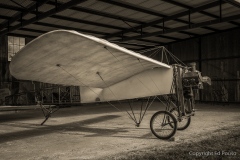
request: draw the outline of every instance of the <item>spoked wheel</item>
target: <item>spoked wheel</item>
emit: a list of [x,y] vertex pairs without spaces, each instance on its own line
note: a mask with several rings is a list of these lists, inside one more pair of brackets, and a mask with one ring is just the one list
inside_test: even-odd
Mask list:
[[170,110],[170,112],[173,116],[174,115],[178,122],[177,129],[178,130],[184,130],[185,129],[190,125],[191,121],[191,116],[185,117],[181,117],[183,118],[179,119],[179,112],[174,108]]
[[172,137],[176,132],[177,128],[177,121],[175,117],[170,113],[166,111],[158,111],[160,112],[156,112],[152,117],[150,121],[150,127],[152,132],[157,138],[162,139],[168,139]]

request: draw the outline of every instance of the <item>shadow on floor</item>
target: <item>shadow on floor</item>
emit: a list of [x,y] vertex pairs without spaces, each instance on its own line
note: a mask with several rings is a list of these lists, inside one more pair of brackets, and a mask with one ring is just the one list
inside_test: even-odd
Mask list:
[[16,131],[9,133],[0,134],[0,143],[27,138],[44,135],[56,132],[63,134],[66,132],[64,131],[73,132],[87,132],[95,135],[96,136],[100,136],[104,135],[104,136],[116,134],[119,132],[126,132],[128,131],[121,128],[107,129],[92,127],[87,127],[87,125],[94,124],[101,122],[111,120],[119,117],[121,116],[113,115],[108,115],[106,116],[101,116],[81,121],[73,122],[55,126],[39,126],[25,123],[7,124],[1,124],[3,125],[15,127],[23,127],[28,129],[26,130]]

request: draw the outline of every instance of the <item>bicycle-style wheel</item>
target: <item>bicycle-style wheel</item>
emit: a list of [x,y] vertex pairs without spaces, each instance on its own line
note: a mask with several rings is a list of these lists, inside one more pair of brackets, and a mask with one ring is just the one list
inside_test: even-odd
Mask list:
[[179,119],[179,112],[174,108],[170,110],[170,112],[173,116],[174,115],[178,122],[176,123],[178,123],[177,126],[177,130],[183,130],[187,128],[188,128],[189,124],[190,126],[191,120],[191,116],[185,117],[181,117],[183,118]]
[[177,121],[175,117],[170,113],[166,111],[158,111],[160,112],[156,112],[152,117],[150,121],[150,128],[152,132],[157,138],[162,139],[168,139],[172,137],[176,132],[177,128]]

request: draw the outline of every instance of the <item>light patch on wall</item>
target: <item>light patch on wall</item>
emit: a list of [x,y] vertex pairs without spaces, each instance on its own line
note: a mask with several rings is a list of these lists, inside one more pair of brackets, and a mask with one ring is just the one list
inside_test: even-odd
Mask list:
[[8,61],[11,61],[12,57],[16,54],[17,54],[18,51],[25,46],[25,38],[10,36],[8,36]]

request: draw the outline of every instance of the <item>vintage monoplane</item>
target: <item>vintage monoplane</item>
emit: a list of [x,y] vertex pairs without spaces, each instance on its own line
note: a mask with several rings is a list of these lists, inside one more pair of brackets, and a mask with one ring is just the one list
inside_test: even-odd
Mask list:
[[[54,84],[80,86],[81,103],[107,102],[111,105],[115,107],[112,101],[117,101],[140,98],[147,98],[146,103],[145,110],[141,108],[140,118],[138,121],[136,117],[128,112],[131,119],[139,126],[147,110],[156,99],[164,103],[166,107],[166,111],[158,111],[152,117],[150,123],[150,127],[153,134],[160,139],[167,139],[173,136],[177,129],[182,130],[188,127],[190,123],[192,114],[194,116],[194,91],[202,88],[202,82],[209,82],[209,77],[202,77],[200,72],[196,70],[194,66],[190,67],[182,64],[174,64],[170,65],[164,62],[158,61],[114,44],[102,39],[92,36],[79,33],[75,31],[61,30],[55,30],[42,35],[32,41],[19,51],[13,58],[10,64],[10,72],[16,79],[34,81]],[[55,111],[51,108],[45,108],[42,102],[38,101],[42,109],[47,111],[43,124],[51,115]],[[178,59],[164,48],[160,47],[166,53],[179,63]]]

